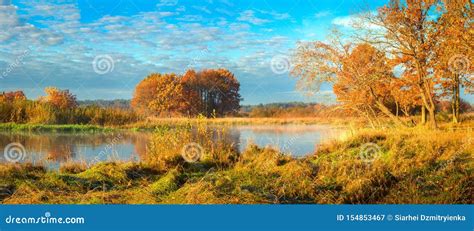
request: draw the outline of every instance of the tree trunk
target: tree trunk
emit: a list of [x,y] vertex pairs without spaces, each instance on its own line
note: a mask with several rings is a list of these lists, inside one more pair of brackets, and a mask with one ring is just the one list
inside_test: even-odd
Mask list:
[[395,101],[396,107],[396,117],[399,117],[399,105],[397,101]]
[[[426,109],[424,110],[429,110],[428,111],[430,122],[430,126],[432,129],[436,129],[437,127],[437,123],[435,115],[436,111],[436,106],[434,102],[433,96],[430,94],[427,95],[423,94],[422,93],[423,107],[426,107]],[[422,107],[422,124],[424,119],[425,124],[426,122],[426,111],[425,111],[424,112]],[[424,93],[428,92],[430,91],[424,91]],[[428,97],[429,101],[427,99]]]
[[461,102],[460,93],[460,86],[458,85],[456,89],[456,109],[455,113],[457,121],[460,122],[460,106]]
[[378,119],[377,113],[375,111],[370,105],[369,108],[372,113],[374,120],[376,123],[376,125],[380,127],[381,125],[381,123]]
[[452,122],[456,124],[457,123],[459,122],[460,108],[460,95],[459,76],[455,74],[454,79],[453,91],[452,108],[452,114],[453,120]]
[[406,127],[407,125],[398,117],[393,114],[379,99],[372,88],[373,87],[369,87],[370,92],[373,97],[374,97],[376,106],[382,113],[386,115],[394,122],[399,126],[403,126]]
[[430,121],[430,127],[436,129],[437,127],[437,122],[435,116],[435,109],[433,106],[432,108],[428,109]]
[[370,116],[370,114],[367,110],[366,108],[365,115],[369,122],[372,128],[374,129],[376,128],[374,123]]
[[426,108],[423,104],[421,107],[421,124],[424,125],[426,124]]
[[[429,100],[427,104],[427,109],[429,114],[430,122],[430,127],[433,129],[437,129],[437,123],[435,115],[436,115],[436,106],[434,102],[433,96],[430,94],[428,94],[428,98]],[[428,93],[431,91],[427,91]]]
[[[422,100],[424,106],[428,110],[430,119],[430,126],[433,130],[437,128],[437,124],[435,115],[435,111],[436,107],[433,95],[432,93],[433,91],[431,88],[432,81],[426,78],[425,72],[424,65],[421,65],[421,63],[425,63],[418,60],[417,61],[417,68],[418,72],[419,84],[418,86],[421,94]],[[424,116],[421,121],[426,123],[426,120]]]
[[377,107],[380,111],[386,115],[393,121],[398,125],[401,126],[406,126],[400,118],[393,115],[391,111],[384,105],[381,103],[377,101],[376,103]]

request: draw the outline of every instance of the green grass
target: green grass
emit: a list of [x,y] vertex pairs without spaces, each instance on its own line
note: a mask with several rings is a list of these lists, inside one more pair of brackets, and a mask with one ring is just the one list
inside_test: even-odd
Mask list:
[[104,132],[113,131],[115,128],[110,128],[91,125],[56,125],[34,124],[26,124],[6,123],[2,123],[0,126],[0,131],[17,132]]
[[[209,125],[224,126],[247,125],[317,125],[321,124],[346,125],[348,120],[328,120],[325,118],[209,118],[162,118],[147,122],[140,122],[118,126],[112,126],[106,127],[94,125],[66,124],[62,125],[48,124],[28,124],[6,123],[0,123],[0,131],[17,132],[105,132],[117,130],[128,130],[136,132],[140,131],[151,132],[158,130],[167,129],[171,127],[176,128],[186,128],[192,125]],[[355,123],[358,127],[360,122]]]
[[[390,130],[361,130],[356,134],[345,139],[325,144],[312,156],[301,159],[295,159],[268,148],[250,147],[243,153],[236,157],[222,146],[211,146],[207,143],[201,143],[205,150],[204,158],[198,163],[188,163],[180,159],[180,147],[191,138],[184,130],[177,133],[162,131],[157,133],[150,159],[142,163],[103,163],[90,167],[72,164],[63,165],[59,171],[47,171],[44,167],[27,164],[0,164],[0,200],[6,204],[49,204],[53,203],[72,204],[222,204],[230,203],[239,204],[305,203],[336,204],[472,204],[474,200],[474,141],[472,132],[464,131],[425,130],[421,128]],[[375,150],[375,158],[362,158],[361,152]],[[209,136],[206,131],[202,131],[201,138]]]

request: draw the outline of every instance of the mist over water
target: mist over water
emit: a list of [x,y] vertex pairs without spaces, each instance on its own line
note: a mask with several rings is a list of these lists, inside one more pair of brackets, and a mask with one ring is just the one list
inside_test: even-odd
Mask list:
[[[147,155],[147,146],[153,134],[152,132],[125,132],[121,131],[109,133],[34,133],[24,132],[16,133],[4,132],[0,133],[0,150],[4,149],[9,143],[20,143],[25,147],[26,153],[21,162],[45,163],[52,168],[58,168],[59,164],[70,161],[75,162],[91,163],[113,161],[139,161]],[[292,156],[299,157],[313,154],[319,144],[327,140],[335,139],[343,133],[344,129],[318,125],[251,125],[247,126],[236,126],[226,127],[226,138],[242,152],[248,145],[253,144],[263,147],[272,147]],[[211,129],[222,129],[222,127],[214,127]],[[5,162],[3,154],[0,161]]]

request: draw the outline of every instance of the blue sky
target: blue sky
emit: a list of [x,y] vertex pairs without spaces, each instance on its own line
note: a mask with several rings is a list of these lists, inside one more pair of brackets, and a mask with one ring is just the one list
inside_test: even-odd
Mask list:
[[244,99],[243,104],[297,101],[327,101],[331,94],[331,87],[325,86],[320,93],[309,98],[295,89],[296,80],[285,73],[272,71],[272,60],[289,54],[298,41],[323,40],[333,27],[346,27],[351,15],[368,5],[374,9],[386,1],[276,0],[249,0],[241,1],[219,0],[196,1],[174,0],[96,0],[21,1],[0,0],[0,91],[23,89],[28,97],[35,98],[43,94],[44,87],[51,86],[70,89],[80,99],[131,99],[135,85],[148,74],[154,72],[171,72],[180,73],[189,68],[226,68],[234,72],[241,83],[241,93]]

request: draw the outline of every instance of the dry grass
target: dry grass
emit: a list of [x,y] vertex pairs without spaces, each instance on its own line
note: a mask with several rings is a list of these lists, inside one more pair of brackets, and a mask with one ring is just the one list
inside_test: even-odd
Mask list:
[[145,122],[141,122],[124,126],[125,128],[142,129],[153,129],[159,127],[172,125],[175,126],[202,123],[210,125],[270,125],[268,124],[277,125],[297,124],[308,125],[324,124],[339,125],[354,125],[361,126],[364,122],[362,118],[349,118],[327,117],[305,117],[297,118],[299,117],[285,118],[257,118],[237,117],[215,118],[186,118],[184,117],[180,118],[175,117],[171,118],[150,118]]
[[[225,142],[218,146],[208,146],[212,143],[204,141],[217,135],[204,130],[194,133],[184,130],[177,132],[164,131],[158,132],[150,151],[154,153],[153,158],[144,163],[115,163],[99,164],[88,169],[78,166],[64,166],[60,172],[50,172],[41,167],[29,165],[0,165],[0,199],[3,203],[26,204],[58,203],[83,204],[109,203],[152,204],[158,203],[173,204],[219,204],[228,203],[245,204],[276,203],[367,204],[388,203],[401,204],[405,203],[438,204],[472,204],[474,200],[474,161],[474,133],[467,130],[427,130],[423,128],[377,130],[363,129],[343,140],[330,142],[320,148],[315,155],[302,159],[295,159],[268,148],[250,147],[243,153],[237,156],[224,148]],[[207,151],[200,163],[187,163],[179,158],[183,143],[198,139]],[[376,150],[370,155],[360,155],[365,151]]]

